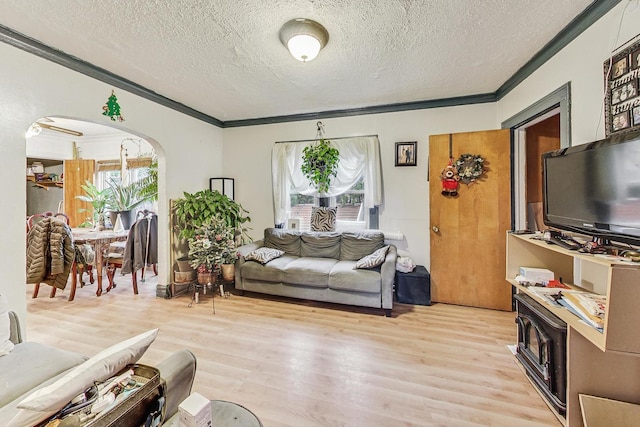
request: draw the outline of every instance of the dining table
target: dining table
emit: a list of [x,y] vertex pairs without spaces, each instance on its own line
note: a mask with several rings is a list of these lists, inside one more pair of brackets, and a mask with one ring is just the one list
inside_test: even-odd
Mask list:
[[72,228],[72,233],[75,244],[88,244],[92,246],[95,252],[95,258],[94,265],[96,270],[97,282],[97,286],[96,295],[100,297],[103,292],[102,285],[102,277],[104,258],[105,253],[107,252],[111,243],[122,241],[126,241],[128,236],[129,231],[98,230],[83,228]]

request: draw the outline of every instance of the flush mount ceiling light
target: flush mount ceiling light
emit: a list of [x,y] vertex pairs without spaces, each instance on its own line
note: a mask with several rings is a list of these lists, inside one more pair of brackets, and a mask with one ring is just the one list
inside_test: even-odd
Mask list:
[[280,39],[284,46],[288,48],[293,57],[300,61],[305,62],[313,60],[318,54],[321,49],[327,44],[329,37],[327,30],[320,24],[312,20],[302,18],[298,18],[289,21],[283,25],[280,31]]

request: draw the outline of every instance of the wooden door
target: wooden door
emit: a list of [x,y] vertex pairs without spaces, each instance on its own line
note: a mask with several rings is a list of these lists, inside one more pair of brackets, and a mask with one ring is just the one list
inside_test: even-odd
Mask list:
[[449,161],[450,134],[431,136],[429,148],[430,226],[431,285],[432,299],[438,302],[511,311],[511,288],[505,280],[506,260],[506,231],[510,228],[511,208],[510,130],[502,130],[452,134],[451,139],[451,152],[454,160],[466,153],[482,156],[485,160],[485,173],[479,182],[467,185],[460,182],[457,197],[441,195],[442,185],[440,174]]
[[[90,203],[79,200],[76,196],[85,194],[81,187],[87,181],[94,182],[95,160],[86,160],[78,159],[76,160],[66,160],[64,163],[64,213],[68,215],[71,227],[77,227],[91,217],[92,207]],[[87,212],[80,212],[81,209],[87,209]]]

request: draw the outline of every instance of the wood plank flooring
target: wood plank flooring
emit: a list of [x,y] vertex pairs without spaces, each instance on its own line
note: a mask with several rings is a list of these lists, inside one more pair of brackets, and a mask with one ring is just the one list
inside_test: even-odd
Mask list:
[[440,304],[429,306],[395,304],[392,318],[386,318],[377,310],[276,298],[257,294],[233,295],[229,298],[215,297],[215,316],[210,294],[201,298],[200,303],[188,308],[190,297],[186,295],[167,300],[155,297],[156,277],[139,282],[140,295],[133,295],[130,276],[116,276],[117,288],[97,298],[94,284],[79,289],[73,302],[67,302],[68,290],[51,299],[46,285],[37,299],[31,299],[33,285],[27,285],[27,339],[90,355],[112,344],[152,328],[160,328],[159,335],[140,362],[152,365],[176,350],[188,347],[197,357],[198,361],[194,390],[209,398],[236,402],[252,410],[266,427],[361,426],[561,426],[517,365],[505,345],[515,343],[516,331],[513,313]]

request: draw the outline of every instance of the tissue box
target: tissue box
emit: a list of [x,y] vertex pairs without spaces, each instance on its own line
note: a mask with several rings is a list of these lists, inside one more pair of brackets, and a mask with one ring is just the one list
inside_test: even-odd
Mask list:
[[520,275],[530,281],[537,282],[546,282],[554,280],[554,273],[548,269],[527,267],[520,267]]
[[178,411],[179,415],[179,423],[180,427],[211,427],[212,422],[211,413],[211,404],[209,400],[197,393],[193,393],[179,405]]

